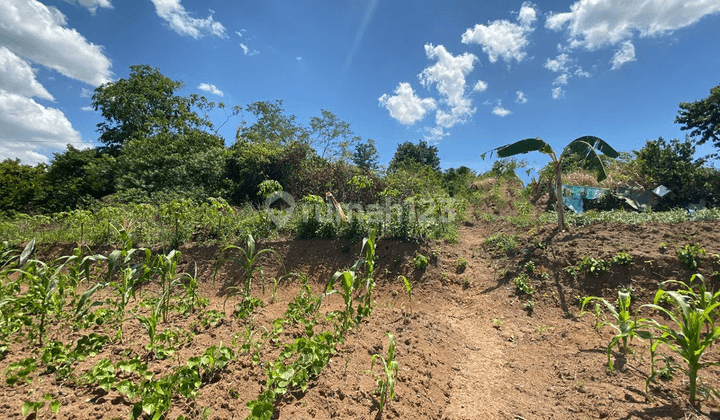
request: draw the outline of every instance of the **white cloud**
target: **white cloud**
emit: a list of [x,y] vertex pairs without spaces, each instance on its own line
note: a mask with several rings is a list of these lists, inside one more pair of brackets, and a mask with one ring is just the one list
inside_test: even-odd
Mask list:
[[473,87],[473,90],[477,92],[482,92],[486,90],[488,86],[487,83],[481,80],[477,81]]
[[617,70],[625,64],[629,62],[636,61],[635,54],[635,49],[633,44],[629,41],[624,41],[626,42],[621,43],[619,48],[614,55],[611,61],[612,65],[611,70]]
[[25,163],[31,164],[48,161],[47,157],[38,151],[52,149],[63,149],[67,143],[77,143],[81,141],[80,135],[72,126],[70,122],[60,110],[44,107],[30,98],[0,89],[0,141],[0,161],[9,158],[19,158]]
[[533,6],[528,2],[524,2],[518,14],[518,19],[523,26],[529,26],[536,21],[537,17],[537,13]]
[[552,14],[546,21],[546,27],[556,31],[567,27],[568,41],[571,47],[583,47],[588,50],[596,50],[605,46],[616,46],[632,38],[635,32],[641,37],[660,36],[691,25],[707,15],[720,12],[720,2],[716,0],[649,0],[640,2],[617,0],[580,0],[570,6],[570,12]]
[[198,87],[198,89],[214,94],[220,96],[224,96],[224,93],[215,86],[216,85],[205,83],[201,83]]
[[563,98],[564,98],[565,94],[565,92],[562,87],[558,86],[559,87],[554,88],[551,90],[552,98],[556,100]]
[[390,116],[402,124],[411,125],[423,119],[428,112],[437,108],[436,101],[432,98],[421,98],[416,95],[409,83],[404,82],[399,84],[394,92],[394,96],[383,94],[379,99],[380,105],[386,108],[390,112]]
[[567,85],[568,81],[571,76],[569,73],[564,73],[558,76],[557,76],[553,82],[553,85]]
[[564,71],[562,72],[568,71],[568,67],[571,62],[571,60],[567,54],[563,53],[559,55],[554,59],[548,58],[545,63],[544,67],[554,72]]
[[221,38],[227,38],[226,28],[220,23],[213,20],[212,12],[206,19],[200,19],[192,17],[181,4],[181,0],[152,0],[155,6],[158,16],[167,21],[170,28],[180,35],[187,36],[198,39],[208,34],[217,36]]
[[528,100],[523,91],[516,91],[516,98],[515,102],[522,104],[524,104],[528,102]]
[[259,54],[259,51],[251,49],[246,45],[244,43],[240,43],[239,45],[243,51],[244,55],[249,56],[253,56]]
[[436,123],[442,127],[449,128],[456,124],[465,122],[466,118],[474,113],[475,109],[471,107],[472,101],[465,94],[465,76],[472,71],[477,57],[470,53],[454,56],[441,45],[435,47],[431,44],[425,44],[426,56],[430,59],[437,59],[437,63],[424,69],[418,76],[423,86],[427,88],[435,85],[441,97],[441,101],[450,107],[450,112],[440,110],[436,111]]
[[112,9],[113,7],[110,0],[64,0],[69,3],[79,5],[84,7],[89,10],[93,15],[99,7]]
[[93,90],[88,89],[84,88],[81,88],[80,97],[83,98],[89,98],[93,96],[94,92]]
[[588,72],[583,70],[582,67],[578,66],[574,72],[575,76],[585,78],[590,78],[591,76],[592,75]]
[[240,37],[243,37],[245,32],[248,32],[244,29],[242,29],[239,31],[234,32]]
[[434,127],[427,127],[424,129],[427,134],[424,135],[424,139],[428,141],[434,141],[436,142],[449,135],[441,126],[436,126]]
[[54,101],[54,97],[35,79],[35,72],[30,65],[5,47],[0,46],[0,89],[8,92],[12,92],[25,97],[36,97]]
[[94,111],[94,108],[91,106],[84,106],[80,108],[82,109],[80,110],[87,112]]
[[490,62],[495,63],[500,57],[507,62],[514,60],[521,62],[526,56],[525,48],[530,44],[527,36],[535,29],[530,26],[536,19],[536,10],[528,3],[524,3],[518,15],[519,24],[513,23],[507,20],[497,20],[492,22],[488,22],[488,25],[477,24],[471,29],[467,29],[462,36],[462,42],[468,44],[476,43],[482,46],[482,50],[487,54]]
[[301,61],[304,59],[300,56],[297,56],[296,59],[297,61]]
[[497,105],[492,111],[493,114],[502,117],[508,116],[509,115],[513,112],[507,109],[506,109],[501,105]]
[[5,46],[16,55],[57,71],[67,77],[82,81],[94,86],[111,81],[110,61],[103,53],[102,47],[92,44],[74,29],[66,28],[66,18],[58,9],[44,5],[36,0],[2,0],[0,4],[0,38]]

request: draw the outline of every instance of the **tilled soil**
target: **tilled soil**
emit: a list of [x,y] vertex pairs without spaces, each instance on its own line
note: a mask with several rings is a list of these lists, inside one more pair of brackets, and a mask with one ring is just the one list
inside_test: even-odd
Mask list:
[[[660,282],[672,278],[687,281],[693,272],[678,262],[677,249],[696,243],[706,250],[699,269],[717,291],[720,285],[712,273],[720,268],[712,256],[720,252],[717,240],[720,228],[716,222],[630,225],[598,224],[560,232],[553,226],[525,229],[500,222],[472,221],[462,226],[458,243],[410,243],[378,240],[378,285],[374,292],[375,311],[349,332],[319,377],[313,378],[305,392],[292,392],[276,403],[275,419],[381,418],[476,419],[633,419],[720,418],[720,403],[708,395],[699,395],[699,409],[689,406],[686,377],[678,367],[671,379],[655,380],[645,391],[649,365],[648,344],[633,340],[626,356],[613,349],[614,371],[608,370],[606,348],[614,332],[608,325],[596,331],[593,314],[580,315],[579,300],[593,294],[614,302],[619,287],[633,287],[633,311],[651,301]],[[297,276],[281,277],[274,299],[270,280],[263,295],[258,283],[252,293],[266,303],[249,321],[229,316],[239,299],[232,295],[224,306],[227,315],[217,327],[200,325],[201,313],[185,316],[175,313],[159,329],[176,328],[193,333],[174,355],[162,361],[148,357],[146,332],[134,318],[124,323],[124,342],[110,341],[98,355],[73,365],[78,377],[105,357],[113,361],[138,355],[158,377],[211,345],[232,346],[238,357],[202,387],[193,401],[175,398],[166,418],[244,419],[249,413],[245,404],[260,395],[266,380],[265,363],[278,356],[281,346],[264,346],[260,364],[238,350],[246,327],[270,329],[273,320],[281,317],[302,286]],[[113,388],[109,392],[80,382],[59,381],[39,363],[31,384],[0,385],[0,418],[20,418],[22,402],[40,400],[47,392],[62,403],[57,416],[43,407],[37,418],[84,419],[127,418],[133,403]],[[275,249],[282,258],[282,265],[269,253],[261,258],[266,279],[292,272],[305,272],[315,293],[319,294],[334,271],[351,266],[360,254],[359,242],[278,240],[260,243],[258,247]],[[211,299],[207,310],[222,311],[229,287],[237,284],[238,269],[227,263],[213,279],[213,272],[221,247],[184,245],[181,269],[196,274],[201,284],[200,294]],[[382,368],[377,364],[370,369],[373,354],[387,356],[389,332],[395,336],[398,371],[394,397],[381,414],[375,389]],[[608,261],[622,250],[633,256],[629,266],[612,265],[604,274],[570,276],[565,269],[587,256]],[[9,363],[40,354],[34,342],[9,343],[9,351],[0,362],[0,372],[5,372]],[[532,299],[519,293],[511,279],[522,273],[528,260],[548,276],[529,276],[535,291]],[[103,325],[84,331],[50,330],[49,339],[70,343],[91,331],[113,337],[116,328]],[[517,236],[517,249],[509,255],[486,243],[486,238],[502,233]],[[700,384],[720,388],[720,367],[702,370]],[[343,301],[336,294],[323,301],[323,312],[340,309]],[[411,259],[417,252],[431,258],[425,271],[416,270]],[[289,327],[282,335],[285,344],[304,333],[300,327]],[[414,283],[411,302],[397,276],[404,275]],[[720,362],[720,350],[717,344],[705,354],[705,361]],[[56,256],[70,252],[68,247],[57,246],[43,252]],[[155,292],[152,285],[143,291],[147,297]],[[466,268],[459,267],[458,258],[467,260]]]

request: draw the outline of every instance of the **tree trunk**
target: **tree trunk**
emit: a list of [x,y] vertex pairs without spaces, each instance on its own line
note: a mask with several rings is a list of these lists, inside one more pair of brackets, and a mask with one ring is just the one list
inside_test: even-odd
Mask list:
[[565,230],[566,227],[564,219],[564,206],[562,198],[561,168],[560,161],[556,161],[558,162],[554,162],[555,170],[555,178],[556,200],[556,209],[558,216],[558,223],[560,230]]

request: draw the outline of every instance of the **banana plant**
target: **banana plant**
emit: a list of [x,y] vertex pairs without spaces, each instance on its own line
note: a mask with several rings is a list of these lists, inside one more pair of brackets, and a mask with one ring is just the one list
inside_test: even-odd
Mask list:
[[[603,140],[593,136],[583,136],[572,141],[566,146],[558,157],[556,153],[548,143],[538,137],[526,139],[494,149],[489,153],[495,152],[499,158],[503,158],[537,151],[548,155],[552,160],[554,171],[556,202],[556,207],[558,215],[558,225],[562,231],[566,228],[564,217],[564,206],[562,200],[562,190],[561,175],[563,158],[568,155],[575,154],[582,156],[592,169],[596,171],[596,178],[599,183],[607,178],[607,174],[599,154],[599,152],[611,158],[617,158],[620,154]],[[485,159],[486,152],[480,156]]]

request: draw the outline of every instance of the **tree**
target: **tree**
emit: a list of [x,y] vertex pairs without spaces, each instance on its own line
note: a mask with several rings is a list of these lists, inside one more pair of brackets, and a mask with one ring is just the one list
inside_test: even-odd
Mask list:
[[84,207],[101,198],[114,192],[115,159],[100,149],[78,149],[69,144],[64,152],[55,154],[45,177],[41,201],[41,206],[45,211],[56,212],[71,210],[80,207]]
[[185,97],[176,96],[174,92],[184,86],[183,82],[172,80],[161,74],[158,69],[145,65],[132,65],[129,78],[104,84],[96,88],[91,102],[95,110],[100,110],[105,121],[97,124],[100,135],[99,139],[111,150],[115,152],[129,140],[150,137],[161,133],[182,134],[189,130],[203,128],[212,128],[212,124],[207,117],[198,115],[192,108],[206,109],[211,106],[204,98],[196,95]]
[[[690,135],[694,137],[699,135],[700,139],[696,141],[696,145],[701,145],[710,140],[716,148],[720,148],[720,85],[711,89],[710,95],[706,98],[691,103],[683,102],[679,104],[680,109],[676,118],[675,123],[682,124],[681,130],[691,130]],[[714,153],[709,156],[717,159],[719,153]]]
[[[698,172],[705,162],[705,159],[694,159],[695,148],[689,139],[681,142],[677,139],[673,139],[668,143],[660,136],[657,140],[648,140],[640,151],[634,151],[640,172],[656,184],[662,184],[673,192],[675,196],[674,203],[685,203],[702,198],[702,190],[696,185],[694,189],[689,187],[700,180]],[[667,202],[664,204],[672,204]]]
[[399,144],[394,156],[389,165],[388,170],[394,171],[404,164],[414,162],[429,167],[435,171],[440,171],[440,160],[437,147],[429,145],[426,141],[420,140],[417,145],[410,142],[406,142]]
[[242,121],[237,130],[236,137],[236,144],[244,142],[255,143],[260,143],[267,142],[282,145],[290,144],[296,142],[305,143],[309,140],[307,130],[295,122],[295,116],[286,116],[283,107],[283,100],[276,100],[274,103],[265,101],[254,102],[246,107],[246,111],[251,112],[256,118],[256,122],[248,126],[248,122]]
[[47,165],[43,164],[39,164],[35,167],[21,164],[20,160],[6,159],[0,163],[0,212],[13,212],[18,211],[27,212],[33,210],[36,206],[41,194],[42,185]]
[[361,138],[354,136],[349,123],[341,120],[332,112],[325,110],[321,110],[321,117],[313,117],[310,122],[310,133],[313,138],[312,142],[319,154],[321,158],[331,160],[348,157],[350,146],[359,142]]
[[[597,181],[600,182],[607,178],[605,168],[598,152],[615,159],[619,154],[602,139],[592,136],[582,136],[569,143],[558,157],[549,144],[539,138],[528,138],[493,150],[499,157],[504,158],[536,151],[546,154],[551,157],[554,170],[555,183],[556,205],[558,216],[558,224],[561,229],[566,229],[564,218],[564,206],[562,200],[562,190],[561,177],[563,158],[569,154],[576,154],[584,156],[589,167],[597,171]],[[481,156],[484,160],[485,153]]]
[[379,156],[373,139],[369,139],[364,143],[360,142],[355,145],[355,150],[352,156],[352,162],[357,166],[361,168],[374,171],[377,170],[378,166]]
[[117,159],[117,189],[120,196],[128,200],[151,200],[158,201],[179,196],[200,201],[210,197],[217,197],[223,195],[225,160],[225,149],[222,139],[210,133],[196,130],[181,134],[162,133],[151,137],[133,139],[124,145]]

